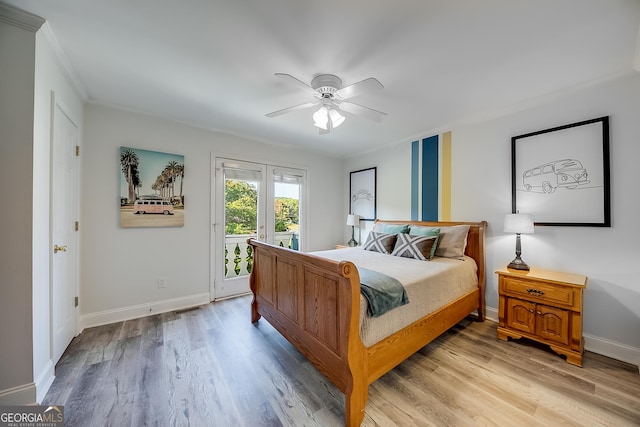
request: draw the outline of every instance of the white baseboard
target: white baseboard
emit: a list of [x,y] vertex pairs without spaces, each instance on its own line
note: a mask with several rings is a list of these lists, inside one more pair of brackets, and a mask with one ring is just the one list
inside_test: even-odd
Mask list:
[[498,310],[494,308],[490,307],[485,307],[485,316],[487,320],[490,320],[496,323],[498,323]]
[[47,364],[40,374],[36,378],[35,382],[36,390],[36,401],[41,404],[55,378],[55,367],[52,361],[50,359]]
[[93,313],[85,314],[80,316],[80,332],[86,328],[108,324],[147,316],[171,311],[184,309],[210,303],[210,293],[202,293],[183,297],[166,300],[152,302]]
[[[624,362],[638,366],[640,372],[640,348],[636,348],[623,344],[615,342],[599,337],[587,334],[583,334],[585,345],[585,350],[618,360]],[[487,319],[497,323],[498,321],[498,310],[495,308],[487,307],[485,315]]]
[[0,391],[0,406],[13,406],[36,405],[36,388],[35,383],[30,383]]
[[628,363],[638,366],[640,372],[640,349],[629,346],[598,337],[586,334],[583,334],[586,350]]

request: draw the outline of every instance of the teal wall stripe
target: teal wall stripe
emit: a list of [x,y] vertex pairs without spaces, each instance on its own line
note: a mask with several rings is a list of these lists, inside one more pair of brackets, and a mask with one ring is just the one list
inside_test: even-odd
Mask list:
[[418,214],[419,200],[419,164],[420,160],[419,153],[419,141],[413,141],[411,151],[411,220],[416,222],[419,218]]
[[438,136],[436,135],[422,140],[422,221],[438,221],[438,202],[439,198],[438,191],[439,184],[438,180],[439,176],[438,165]]

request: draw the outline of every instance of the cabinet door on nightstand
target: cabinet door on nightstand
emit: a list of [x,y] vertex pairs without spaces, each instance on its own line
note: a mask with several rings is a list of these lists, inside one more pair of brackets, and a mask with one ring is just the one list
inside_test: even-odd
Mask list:
[[535,303],[525,301],[513,298],[508,298],[507,301],[507,322],[506,320],[507,327],[524,332],[533,334],[535,331]]
[[536,334],[546,340],[552,341],[568,345],[569,343],[569,311],[542,305],[537,305],[536,310],[537,317],[536,326]]

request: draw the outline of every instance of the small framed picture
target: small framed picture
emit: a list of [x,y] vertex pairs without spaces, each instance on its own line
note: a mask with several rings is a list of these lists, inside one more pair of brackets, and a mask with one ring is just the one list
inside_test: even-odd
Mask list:
[[350,173],[350,202],[349,206],[351,214],[359,215],[361,220],[372,221],[376,219],[376,167],[355,171]]

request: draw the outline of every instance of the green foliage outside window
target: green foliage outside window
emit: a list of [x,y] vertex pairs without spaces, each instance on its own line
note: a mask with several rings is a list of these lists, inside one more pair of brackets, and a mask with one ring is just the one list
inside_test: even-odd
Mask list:
[[[236,180],[226,180],[225,185],[225,199],[226,203],[225,224],[225,228],[226,234],[255,234],[257,229],[256,221],[257,213],[257,190],[255,184],[246,181]],[[293,228],[299,224],[299,200],[290,198],[284,198],[280,197],[275,199],[275,232],[285,232]]]
[[257,195],[257,190],[254,184],[249,183],[245,181],[233,180],[226,180],[225,185],[225,200],[226,204],[225,223],[226,234],[256,234]]
[[292,225],[299,225],[299,200],[290,198],[275,198],[275,232],[284,232],[289,231]]

